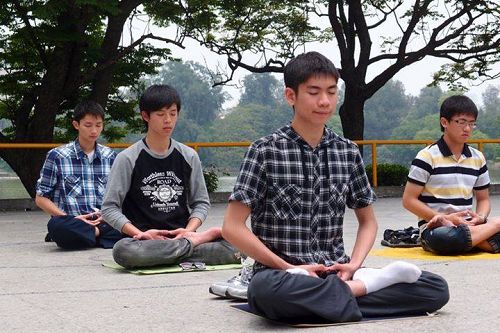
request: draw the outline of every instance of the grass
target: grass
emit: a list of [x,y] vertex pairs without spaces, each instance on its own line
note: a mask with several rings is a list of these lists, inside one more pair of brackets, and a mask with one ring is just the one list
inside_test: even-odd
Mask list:
[[31,198],[27,192],[19,179],[15,177],[7,177],[5,178],[0,178],[0,199],[18,199]]

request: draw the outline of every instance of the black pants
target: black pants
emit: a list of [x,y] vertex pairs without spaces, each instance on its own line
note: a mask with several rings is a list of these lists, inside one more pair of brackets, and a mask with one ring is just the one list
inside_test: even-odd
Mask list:
[[86,223],[81,220],[69,215],[65,216],[55,216],[50,219],[47,226],[50,238],[60,247],[64,249],[81,249],[99,246],[105,248],[112,248],[116,242],[125,236],[103,221],[97,226],[100,234],[97,239],[95,235],[95,227]]
[[333,274],[324,279],[301,275],[290,274],[283,270],[264,269],[253,276],[248,289],[248,302],[253,312],[274,320],[324,320],[334,322],[358,321],[362,318],[383,316],[406,315],[417,315],[438,310],[448,302],[449,298],[448,286],[445,280],[436,274],[424,271],[416,283],[399,283],[361,297],[355,298],[346,283]]

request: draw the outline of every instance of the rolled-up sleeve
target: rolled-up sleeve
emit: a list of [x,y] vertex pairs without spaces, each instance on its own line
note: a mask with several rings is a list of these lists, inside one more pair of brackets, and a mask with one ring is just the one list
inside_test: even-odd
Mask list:
[[253,209],[260,200],[265,196],[267,183],[266,182],[265,167],[263,155],[258,146],[257,147],[255,144],[251,145],[246,153],[241,166],[239,174],[232,193],[229,199],[231,201],[239,201]]
[[36,194],[43,197],[52,198],[58,179],[58,169],[56,161],[57,154],[53,149],[47,153],[48,154],[40,172],[40,177],[36,184]]

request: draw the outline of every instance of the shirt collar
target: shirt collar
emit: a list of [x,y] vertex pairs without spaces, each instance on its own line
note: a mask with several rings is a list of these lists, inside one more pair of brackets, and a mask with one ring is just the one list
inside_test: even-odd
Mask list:
[[[443,136],[441,136],[441,137],[437,142],[438,147],[440,151],[443,156],[448,157],[453,155],[451,151],[445,141]],[[472,154],[468,145],[469,144],[464,144],[463,151],[462,149],[462,154],[467,157],[472,157]]]
[[[82,159],[86,154],[85,153],[82,149],[79,142],[78,137],[74,142],[74,151],[78,159]],[[98,158],[99,160],[101,156],[101,149],[100,145],[96,143],[95,148],[94,155],[94,159]]]
[[[285,137],[295,142],[300,145],[309,147],[309,144],[293,129],[291,125],[286,125],[280,129],[280,131],[284,137]],[[324,128],[323,135],[318,146],[318,148],[325,146],[327,146],[334,140],[334,136],[332,131],[326,126]]]

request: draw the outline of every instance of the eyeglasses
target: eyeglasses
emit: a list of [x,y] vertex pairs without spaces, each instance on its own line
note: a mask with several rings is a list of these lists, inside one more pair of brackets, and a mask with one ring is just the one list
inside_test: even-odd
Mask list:
[[472,129],[476,129],[477,127],[476,122],[469,122],[463,119],[452,119],[459,127],[464,128],[467,126],[468,126]]
[[183,271],[202,270],[206,270],[206,266],[204,262],[183,262],[178,265],[182,268]]

